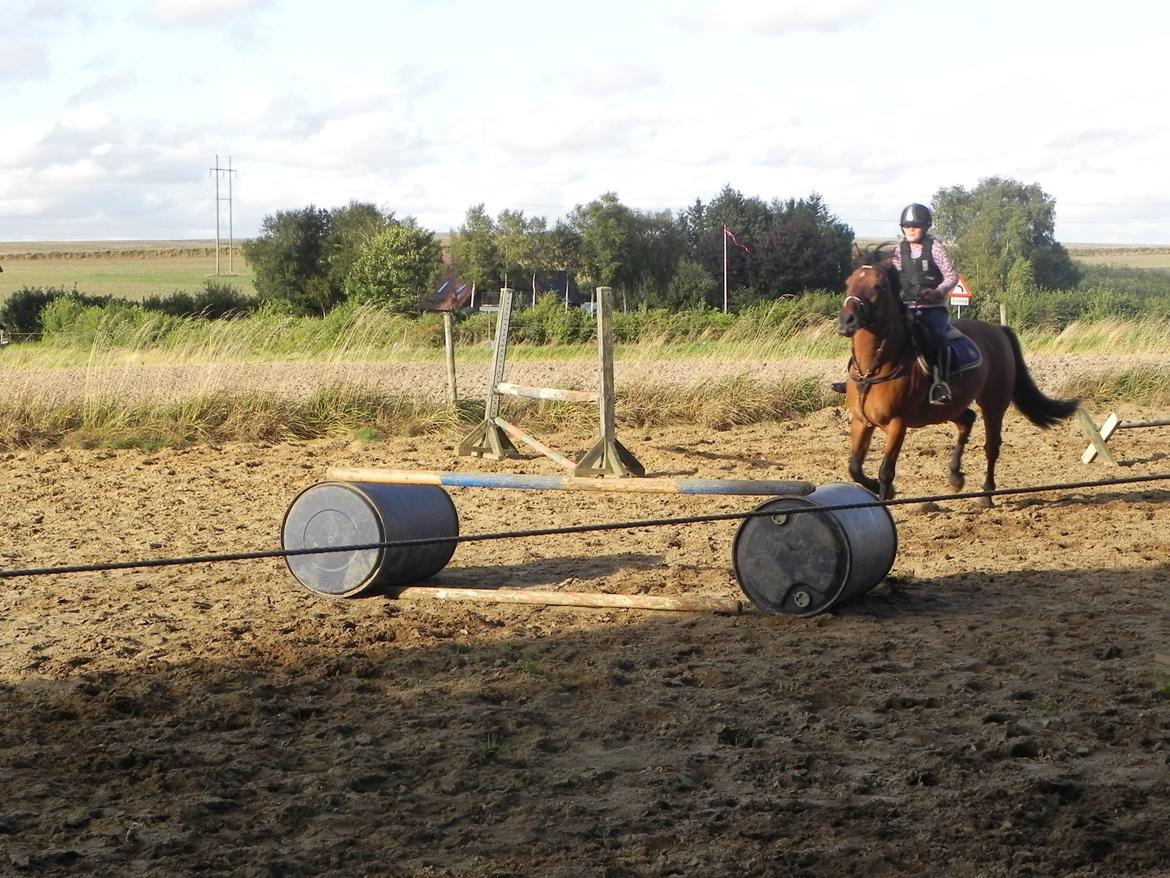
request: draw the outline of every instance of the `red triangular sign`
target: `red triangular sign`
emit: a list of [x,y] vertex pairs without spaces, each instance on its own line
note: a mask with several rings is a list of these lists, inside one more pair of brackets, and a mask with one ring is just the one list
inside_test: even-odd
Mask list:
[[949,295],[949,300],[951,305],[960,305],[965,306],[969,305],[971,296],[970,289],[964,277],[960,275],[957,284],[951,291]]

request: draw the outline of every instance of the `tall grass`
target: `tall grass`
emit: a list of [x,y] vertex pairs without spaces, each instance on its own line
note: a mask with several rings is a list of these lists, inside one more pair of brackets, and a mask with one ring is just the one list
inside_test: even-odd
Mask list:
[[1170,367],[1148,365],[1096,374],[1084,373],[1076,374],[1067,379],[1061,389],[1062,395],[1080,398],[1084,404],[1101,407],[1123,405],[1164,408],[1170,406]]
[[[0,389],[0,445],[69,444],[146,447],[204,441],[296,439],[337,436],[370,437],[467,429],[482,416],[482,403],[447,406],[442,393],[443,322],[439,314],[414,319],[372,307],[342,306],[321,319],[292,316],[269,306],[242,320],[204,320],[174,317],[134,307],[96,308],[61,299],[44,312],[44,339],[0,349],[6,379]],[[840,367],[849,345],[835,333],[837,295],[825,294],[796,302],[773,302],[730,316],[714,312],[617,314],[619,373],[654,376],[619,381],[618,422],[633,428],[685,423],[721,430],[741,424],[787,420],[842,401],[824,390],[825,363]],[[597,354],[590,317],[545,303],[518,313],[510,358],[523,361],[566,361],[559,372],[583,376],[568,386],[595,387]],[[1079,321],[1062,328],[1037,327],[1020,330],[1026,352],[1163,354],[1170,343],[1168,323],[1152,318]],[[1082,397],[1096,406],[1120,404],[1170,405],[1170,371],[1158,365],[1075,376],[1051,392]],[[505,415],[536,430],[571,429],[590,436],[596,425],[595,407],[507,399]],[[458,362],[487,362],[495,316],[482,314],[458,322]],[[385,381],[386,364],[434,361],[434,388]],[[759,373],[767,363],[779,364],[766,381]],[[669,378],[664,366],[681,360]]]
[[[253,392],[217,392],[170,402],[142,401],[128,404],[113,396],[56,400],[25,397],[0,403],[0,447],[70,444],[86,447],[137,447],[146,449],[208,441],[279,441],[334,437],[376,438],[394,435],[417,435],[469,428],[483,418],[483,402],[464,402],[457,406],[422,399],[407,393],[387,393],[356,385],[326,385],[302,399]],[[638,428],[692,423],[714,429],[727,429],[736,425],[787,420],[834,403],[818,379],[770,382],[742,379],[704,381],[684,386],[634,385],[618,392],[618,424]],[[534,431],[574,430],[587,438],[596,428],[596,408],[546,401],[506,400],[502,414]]]
[[361,435],[367,438],[388,435],[418,435],[450,427],[460,420],[461,410],[426,402],[404,394],[384,394],[353,385],[330,385],[321,387],[304,400],[251,392],[222,392],[196,396],[173,402],[141,402],[129,404],[111,396],[48,402],[26,398],[0,404],[0,444],[7,447],[66,444],[86,446],[151,448],[205,441],[275,441]]
[[[41,316],[44,335],[40,341],[12,345],[3,352],[5,365],[56,368],[89,365],[299,362],[327,364],[439,359],[443,345],[443,321],[437,313],[414,318],[370,306],[344,305],[321,317],[294,316],[271,304],[239,319],[209,320],[176,317],[135,306],[92,306],[73,298],[59,298],[45,308]],[[617,357],[636,361],[698,357],[761,362],[784,358],[828,358],[841,356],[847,345],[835,332],[839,296],[821,292],[789,301],[763,303],[733,316],[711,311],[674,312],[651,310],[615,314]],[[1102,305],[1103,316],[1069,322],[1015,322],[1029,350],[1052,352],[1157,353],[1168,349],[1170,321],[1156,315],[1117,317]],[[589,315],[576,309],[567,311],[551,296],[536,306],[514,313],[509,356],[517,358],[562,359],[595,355],[595,324]],[[479,314],[457,320],[456,339],[462,361],[489,357],[496,315]]]
[[1112,318],[1072,323],[1061,329],[1046,328],[1021,330],[1019,334],[1027,350],[1050,353],[1121,353],[1125,354],[1162,353],[1170,348],[1170,322],[1159,318],[1148,317],[1128,320]]

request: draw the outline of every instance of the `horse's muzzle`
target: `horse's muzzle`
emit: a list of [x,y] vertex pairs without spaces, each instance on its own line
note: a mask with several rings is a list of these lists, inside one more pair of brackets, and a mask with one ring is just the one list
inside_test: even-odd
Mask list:
[[851,311],[840,313],[838,324],[838,331],[839,335],[850,338],[861,328],[861,322],[857,314]]

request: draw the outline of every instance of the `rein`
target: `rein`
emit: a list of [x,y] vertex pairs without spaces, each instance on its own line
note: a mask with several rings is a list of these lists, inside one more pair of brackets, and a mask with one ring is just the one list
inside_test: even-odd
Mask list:
[[867,389],[871,386],[891,381],[901,377],[906,369],[905,361],[899,363],[892,372],[882,376],[877,376],[873,374],[882,364],[877,359],[871,369],[864,373],[860,372],[860,365],[853,354],[851,354],[848,370],[848,378],[858,384],[863,389]]
[[[863,371],[852,347],[847,373],[849,379],[859,385],[863,393],[872,386],[895,380],[903,376],[908,365],[905,359],[900,360],[891,372],[885,375],[874,374],[885,364],[883,359],[887,342],[890,336],[888,332],[882,335],[882,340],[875,353],[869,368]],[[860,322],[862,327],[873,331],[876,322],[872,303],[855,295],[847,295],[843,303],[855,302],[860,312]]]

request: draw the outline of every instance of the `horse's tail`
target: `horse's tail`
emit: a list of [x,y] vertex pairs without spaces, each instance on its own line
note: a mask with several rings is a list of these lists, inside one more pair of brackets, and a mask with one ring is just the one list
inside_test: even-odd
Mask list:
[[1079,406],[1079,399],[1057,400],[1046,396],[1035,383],[1026,365],[1018,338],[1010,327],[1002,327],[1011,347],[1016,365],[1016,374],[1012,400],[1021,413],[1033,424],[1042,428],[1048,428],[1071,416]]

